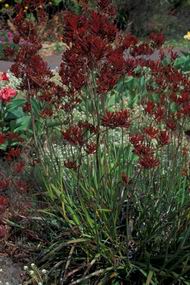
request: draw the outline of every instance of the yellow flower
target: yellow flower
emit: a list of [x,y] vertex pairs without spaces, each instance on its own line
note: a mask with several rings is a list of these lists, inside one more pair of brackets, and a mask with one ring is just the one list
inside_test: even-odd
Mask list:
[[9,4],[7,2],[4,6],[5,8],[9,8]]
[[184,39],[190,40],[190,32],[189,30],[185,36],[184,34]]

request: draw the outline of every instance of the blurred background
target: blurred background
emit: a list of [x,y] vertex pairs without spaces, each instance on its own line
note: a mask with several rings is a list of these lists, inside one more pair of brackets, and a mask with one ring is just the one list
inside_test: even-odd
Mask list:
[[[141,38],[145,37],[152,32],[162,32],[167,37],[166,45],[172,45],[181,48],[187,48],[189,43],[182,38],[190,29],[190,0],[112,0],[117,7],[118,12],[117,17],[117,25],[122,30],[126,30],[136,35]],[[44,42],[49,46],[53,45],[56,52],[61,51],[61,44],[60,46],[62,32],[63,12],[66,9],[74,10],[80,14],[81,4],[84,3],[92,4],[93,0],[48,0],[43,8],[47,11],[48,17],[45,28],[41,32]],[[9,47],[15,49],[16,45],[12,41],[12,33],[14,28],[11,23],[16,14],[16,8],[19,3],[22,4],[24,0],[0,0],[0,59],[8,58],[8,55],[3,51]],[[36,16],[34,11],[30,11],[27,6],[25,8],[26,12],[26,16],[34,21]]]

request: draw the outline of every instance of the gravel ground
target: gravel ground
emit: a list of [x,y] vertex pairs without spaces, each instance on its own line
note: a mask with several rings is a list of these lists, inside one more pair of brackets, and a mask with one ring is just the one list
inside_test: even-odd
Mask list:
[[11,259],[5,256],[0,256],[0,285],[21,285],[22,283],[21,277],[22,271],[21,267],[17,264],[13,263]]
[[[60,64],[62,55],[54,55],[50,56],[44,57],[44,60],[47,61],[50,68],[51,69],[56,69]],[[7,72],[10,68],[13,63],[13,62],[8,61],[0,60],[0,71],[3,72]]]

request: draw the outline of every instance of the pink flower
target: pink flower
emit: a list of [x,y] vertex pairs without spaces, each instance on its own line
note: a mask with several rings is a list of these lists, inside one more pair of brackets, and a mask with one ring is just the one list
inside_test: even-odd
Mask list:
[[5,87],[1,89],[0,92],[0,99],[3,101],[8,102],[11,98],[16,96],[16,90],[10,87]]
[[0,81],[8,81],[9,79],[8,75],[6,75],[8,74],[4,72],[0,72]]

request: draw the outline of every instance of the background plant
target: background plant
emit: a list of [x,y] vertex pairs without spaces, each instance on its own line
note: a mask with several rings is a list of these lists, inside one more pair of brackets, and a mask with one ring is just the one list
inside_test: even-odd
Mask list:
[[[188,144],[184,132],[189,119],[190,85],[188,75],[175,67],[176,54],[172,50],[167,58],[160,48],[158,61],[151,57],[156,49],[159,49],[165,40],[163,34],[151,34],[145,43],[130,34],[121,35],[113,23],[116,12],[114,7],[106,1],[97,1],[96,6],[92,11],[84,5],[83,13],[79,15],[66,11],[64,19],[64,41],[68,47],[64,53],[59,72],[60,78],[58,82],[52,81],[53,75],[37,52],[42,48],[33,24],[23,18],[24,12],[22,7],[15,21],[19,31],[18,40],[22,38],[31,44],[22,47],[11,70],[17,77],[22,78],[21,90],[26,91],[26,112],[30,114],[34,138],[41,164],[37,166],[43,174],[42,187],[46,188],[45,197],[49,207],[41,211],[45,218],[42,224],[48,227],[48,247],[43,244],[39,262],[49,268],[49,280],[54,279],[59,284],[118,284],[128,281],[132,284],[171,284],[175,281],[181,284],[189,284],[189,163]],[[42,130],[39,134],[36,118]],[[38,110],[34,116],[35,106],[40,106]],[[36,7],[41,9],[37,0]]]

